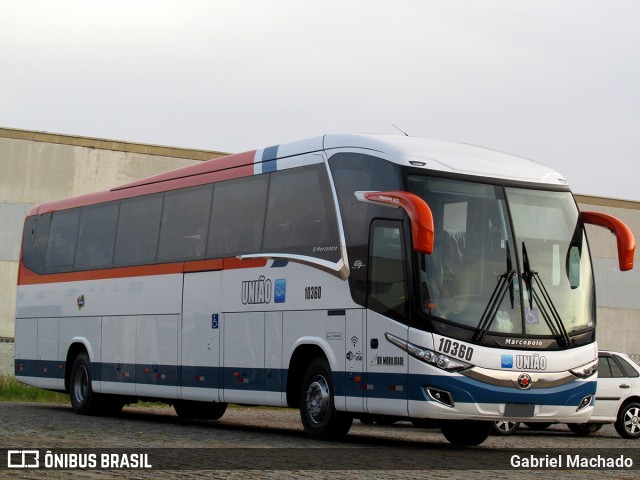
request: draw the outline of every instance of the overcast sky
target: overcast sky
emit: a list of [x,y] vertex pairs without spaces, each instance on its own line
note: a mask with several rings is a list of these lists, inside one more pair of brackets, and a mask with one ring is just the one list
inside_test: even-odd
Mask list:
[[551,166],[563,174],[576,193],[640,200],[640,1],[634,0],[139,0],[0,0],[0,126],[182,147],[237,152],[333,132],[397,133],[392,122],[411,135],[471,143],[517,154]]

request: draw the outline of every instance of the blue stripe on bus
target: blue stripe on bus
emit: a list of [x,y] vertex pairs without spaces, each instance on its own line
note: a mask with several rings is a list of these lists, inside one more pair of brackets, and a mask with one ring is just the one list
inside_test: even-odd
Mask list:
[[277,171],[277,157],[279,145],[268,147],[263,150],[262,161],[262,173],[267,173]]
[[[577,406],[584,396],[596,393],[596,381],[576,382],[544,389],[518,390],[512,388],[495,386],[462,376],[434,375],[410,375],[398,373],[333,372],[335,395],[356,398],[396,399],[400,400],[429,401],[424,388],[431,387],[447,391],[451,394],[454,403],[472,403],[485,404],[508,403],[568,406]],[[280,392],[286,392],[288,370],[282,369],[189,366],[94,363],[92,367],[93,379],[97,381],[214,389]],[[64,369],[59,368],[63,362],[15,359],[16,376],[52,378],[64,378]]]

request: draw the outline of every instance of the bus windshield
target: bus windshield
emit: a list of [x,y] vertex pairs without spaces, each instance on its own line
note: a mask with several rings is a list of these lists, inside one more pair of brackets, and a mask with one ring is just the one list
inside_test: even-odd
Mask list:
[[487,333],[534,336],[554,336],[560,345],[568,346],[570,334],[594,326],[593,278],[587,243],[577,207],[570,192],[557,192],[497,186],[486,184],[413,175],[408,178],[409,190],[423,198],[433,211],[435,235],[434,248],[432,255],[419,254],[420,298],[423,311],[433,319],[454,323],[475,330],[474,339],[481,340]]

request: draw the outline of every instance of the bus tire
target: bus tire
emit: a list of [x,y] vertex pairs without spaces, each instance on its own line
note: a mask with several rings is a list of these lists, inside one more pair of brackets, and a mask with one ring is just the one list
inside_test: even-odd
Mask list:
[[227,410],[227,403],[206,402],[181,400],[174,403],[174,408],[178,416],[183,419],[200,419],[217,420],[221,418]]
[[442,422],[442,432],[447,440],[454,445],[467,446],[475,446],[484,442],[488,437],[493,427],[494,422],[488,421],[465,420],[459,421],[446,421]]
[[579,436],[586,436],[592,433],[596,432],[602,428],[603,424],[591,423],[584,423],[582,424],[572,423],[567,424],[570,431]]
[[548,428],[553,424],[550,422],[525,422],[524,425],[528,427],[530,430],[539,431],[540,431],[544,430]]
[[635,439],[640,438],[640,403],[632,401],[623,405],[620,409],[614,426],[617,432],[622,438],[629,439]]
[[86,415],[97,415],[101,413],[102,409],[100,396],[92,391],[92,381],[91,364],[87,352],[81,352],[76,356],[72,367],[70,379],[69,390],[72,408],[75,413]]
[[335,409],[334,396],[334,386],[330,368],[326,359],[321,356],[311,361],[303,377],[302,387],[300,393],[300,411],[301,419],[305,432],[312,438],[320,440],[339,440],[346,436],[351,426],[354,417],[344,412],[340,412]]

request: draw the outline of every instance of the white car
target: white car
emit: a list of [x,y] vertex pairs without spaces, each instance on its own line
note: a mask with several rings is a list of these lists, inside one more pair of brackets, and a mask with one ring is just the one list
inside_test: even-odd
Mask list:
[[598,430],[605,424],[614,423],[615,429],[621,437],[631,439],[640,438],[640,367],[626,354],[617,352],[599,351],[598,378],[595,407],[590,421],[585,424],[568,424],[569,428],[576,434],[585,435]]
[[[616,430],[621,437],[629,439],[640,438],[640,367],[626,354],[617,352],[599,351],[598,376],[595,407],[590,422],[583,424],[568,424],[569,429],[577,435],[586,435],[598,431],[605,424],[613,423]],[[504,420],[496,422],[494,427],[495,433],[506,435],[514,433],[520,427],[518,422]],[[547,423],[540,424],[527,424],[530,428],[542,429],[552,424]]]

